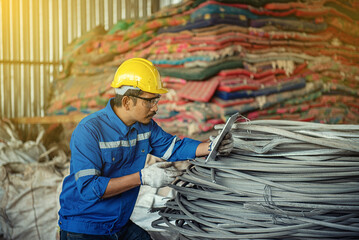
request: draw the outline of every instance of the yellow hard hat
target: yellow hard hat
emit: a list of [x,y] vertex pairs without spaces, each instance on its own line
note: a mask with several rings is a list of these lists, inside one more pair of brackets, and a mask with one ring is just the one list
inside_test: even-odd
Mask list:
[[141,89],[143,91],[156,94],[163,94],[169,91],[163,87],[158,70],[156,68],[151,62],[145,59],[141,58],[133,58],[123,62],[119,67],[116,72],[114,79],[111,85],[114,88],[119,88],[123,86],[130,86]]

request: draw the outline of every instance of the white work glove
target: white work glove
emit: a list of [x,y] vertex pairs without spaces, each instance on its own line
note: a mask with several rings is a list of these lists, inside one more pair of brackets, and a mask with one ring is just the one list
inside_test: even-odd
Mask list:
[[[230,153],[233,149],[233,138],[231,133],[229,131],[224,137],[219,146],[217,150],[217,152],[221,155],[229,155]],[[210,140],[211,142],[209,146],[209,151],[211,151],[213,146],[217,143],[219,139],[219,135],[215,136],[217,137],[210,136]]]
[[158,162],[144,168],[141,170],[142,180],[142,185],[148,185],[155,188],[163,187],[174,181],[174,179],[178,176],[182,174],[182,171],[177,170],[173,165],[172,162]]

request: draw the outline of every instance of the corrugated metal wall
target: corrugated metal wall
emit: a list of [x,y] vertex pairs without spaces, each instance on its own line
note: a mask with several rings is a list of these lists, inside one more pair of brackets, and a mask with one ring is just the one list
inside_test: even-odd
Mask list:
[[12,118],[17,117],[45,116],[44,107],[48,98],[50,86],[61,70],[60,60],[64,49],[71,41],[99,25],[103,25],[107,30],[120,19],[134,19],[146,17],[166,5],[179,2],[170,0],[69,0],[0,0],[0,23],[1,27],[0,36],[0,117]]

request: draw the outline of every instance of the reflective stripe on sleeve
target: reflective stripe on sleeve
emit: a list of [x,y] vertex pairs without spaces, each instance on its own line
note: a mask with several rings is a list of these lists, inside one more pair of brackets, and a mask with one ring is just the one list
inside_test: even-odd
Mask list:
[[171,156],[173,152],[174,147],[176,142],[180,140],[181,139],[176,136],[172,141],[171,145],[169,147],[165,153],[161,158],[165,160],[168,160]]
[[81,170],[75,174],[75,179],[77,182],[78,178],[85,176],[95,175],[98,176],[100,175],[100,171],[96,169],[84,169],[86,170]]

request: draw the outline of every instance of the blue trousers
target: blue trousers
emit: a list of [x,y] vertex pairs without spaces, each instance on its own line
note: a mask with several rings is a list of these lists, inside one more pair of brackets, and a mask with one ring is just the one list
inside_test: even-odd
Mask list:
[[79,233],[75,233],[69,232],[62,230],[60,230],[60,240],[151,240],[151,238],[149,234],[143,229],[131,221],[129,219],[129,222],[122,228],[120,232],[114,234],[108,235],[92,235]]

